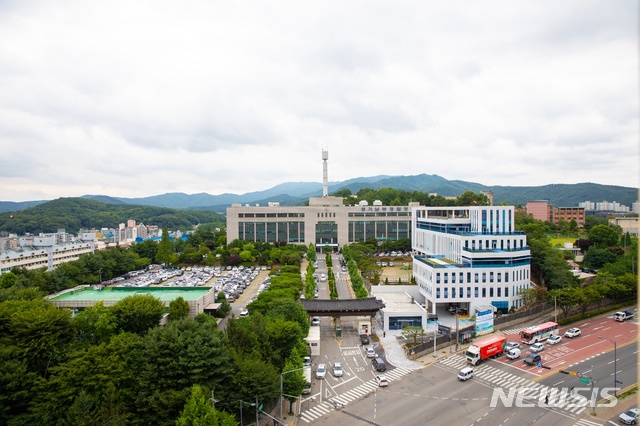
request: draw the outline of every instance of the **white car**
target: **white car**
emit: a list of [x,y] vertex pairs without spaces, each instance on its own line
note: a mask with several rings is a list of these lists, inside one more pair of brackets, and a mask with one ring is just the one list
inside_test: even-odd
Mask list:
[[342,377],[343,375],[343,370],[342,366],[340,362],[335,362],[333,366],[333,375],[336,377]]
[[239,315],[242,316],[247,316],[249,315],[249,311],[245,308],[242,308]]
[[619,415],[619,421],[625,424],[636,424],[638,417],[639,412],[638,408],[632,408],[624,412]]
[[367,358],[374,358],[377,356],[375,350],[372,348],[374,347],[367,347],[366,350],[366,354]]
[[319,364],[316,370],[315,375],[316,379],[322,379],[326,376],[327,368],[325,364]]
[[316,316],[315,315],[312,319],[311,324],[313,326],[319,326],[320,324],[320,318]]
[[384,387],[388,386],[388,379],[383,375],[377,375],[376,377],[375,375],[375,380],[379,387]]
[[547,339],[547,343],[550,345],[553,345],[561,342],[562,338],[560,335],[553,335]]
[[580,336],[581,332],[582,331],[578,328],[569,328],[564,334],[565,337],[571,338]]
[[532,345],[531,344],[530,351],[533,353],[542,352],[540,351],[544,350],[544,344],[540,342],[539,342]]

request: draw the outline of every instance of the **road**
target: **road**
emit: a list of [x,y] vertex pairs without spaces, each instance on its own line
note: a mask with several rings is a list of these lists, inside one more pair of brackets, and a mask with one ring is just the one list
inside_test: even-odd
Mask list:
[[[343,320],[343,342],[337,342],[334,337],[331,320],[324,317],[322,324],[323,342],[319,359],[328,364],[340,360],[348,373],[343,378],[337,379],[329,376],[321,383],[314,383],[313,396],[305,400],[298,424],[344,426],[373,425],[514,425],[541,424],[595,426],[610,421],[617,425],[618,409],[602,418],[588,416],[591,409],[586,403],[591,394],[577,389],[581,383],[578,376],[559,374],[560,369],[580,372],[595,379],[594,387],[612,387],[614,382],[613,340],[617,345],[616,376],[624,389],[636,383],[637,367],[637,322],[617,323],[609,316],[598,317],[571,325],[582,328],[582,336],[572,339],[565,338],[558,345],[546,345],[542,355],[545,368],[524,365],[522,360],[509,360],[504,357],[487,361],[475,367],[475,378],[464,383],[457,380],[457,371],[467,365],[462,353],[454,353],[428,367],[419,370],[391,369],[385,374],[390,378],[390,387],[378,388],[372,380],[374,374],[359,344],[354,321]],[[507,331],[507,340],[518,341],[520,328]],[[522,358],[528,353],[528,347],[524,344]],[[578,393],[569,392],[574,385]],[[547,394],[549,403],[545,404]]]

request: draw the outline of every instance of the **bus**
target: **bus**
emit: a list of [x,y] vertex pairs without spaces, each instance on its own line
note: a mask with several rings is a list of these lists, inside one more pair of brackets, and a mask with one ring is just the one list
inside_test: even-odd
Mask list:
[[526,344],[532,344],[543,341],[554,335],[558,335],[558,324],[554,322],[547,322],[536,326],[530,327],[520,332],[521,341]]

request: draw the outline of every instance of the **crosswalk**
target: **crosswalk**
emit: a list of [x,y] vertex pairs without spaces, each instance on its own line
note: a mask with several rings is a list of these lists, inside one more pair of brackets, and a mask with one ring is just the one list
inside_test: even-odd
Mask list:
[[[374,392],[379,387],[373,378],[372,379],[346,392],[331,398],[301,413],[300,420],[305,422],[310,423],[338,408],[340,408],[354,401]],[[395,379],[396,381],[413,370],[399,367],[392,370],[389,370],[384,373],[391,385]]]
[[[531,401],[537,401],[541,395],[550,395],[550,402],[554,408],[558,408],[577,415],[583,412],[587,407],[585,399],[579,395],[575,395],[571,393],[566,389],[552,388],[499,369],[486,364],[482,364],[474,368],[474,376],[491,384],[497,387],[506,388],[520,388],[524,389],[518,395]],[[444,365],[456,371],[468,365],[463,355],[456,354],[438,362],[440,365]]]
[[522,331],[531,327],[524,327],[515,328],[509,329],[501,330],[499,331],[505,335],[519,334]]

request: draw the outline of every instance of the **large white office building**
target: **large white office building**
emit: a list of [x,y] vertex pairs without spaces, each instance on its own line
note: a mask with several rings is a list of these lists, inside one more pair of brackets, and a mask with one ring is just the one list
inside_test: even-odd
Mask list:
[[519,291],[530,287],[530,252],[524,232],[515,231],[514,206],[470,206],[466,207],[418,207],[413,209],[412,222],[412,249],[418,253],[413,259],[413,273],[421,293],[425,296],[430,312],[436,312],[436,306],[447,305],[467,308],[471,316],[477,307],[490,305],[506,313],[511,307],[519,308],[523,303]]

